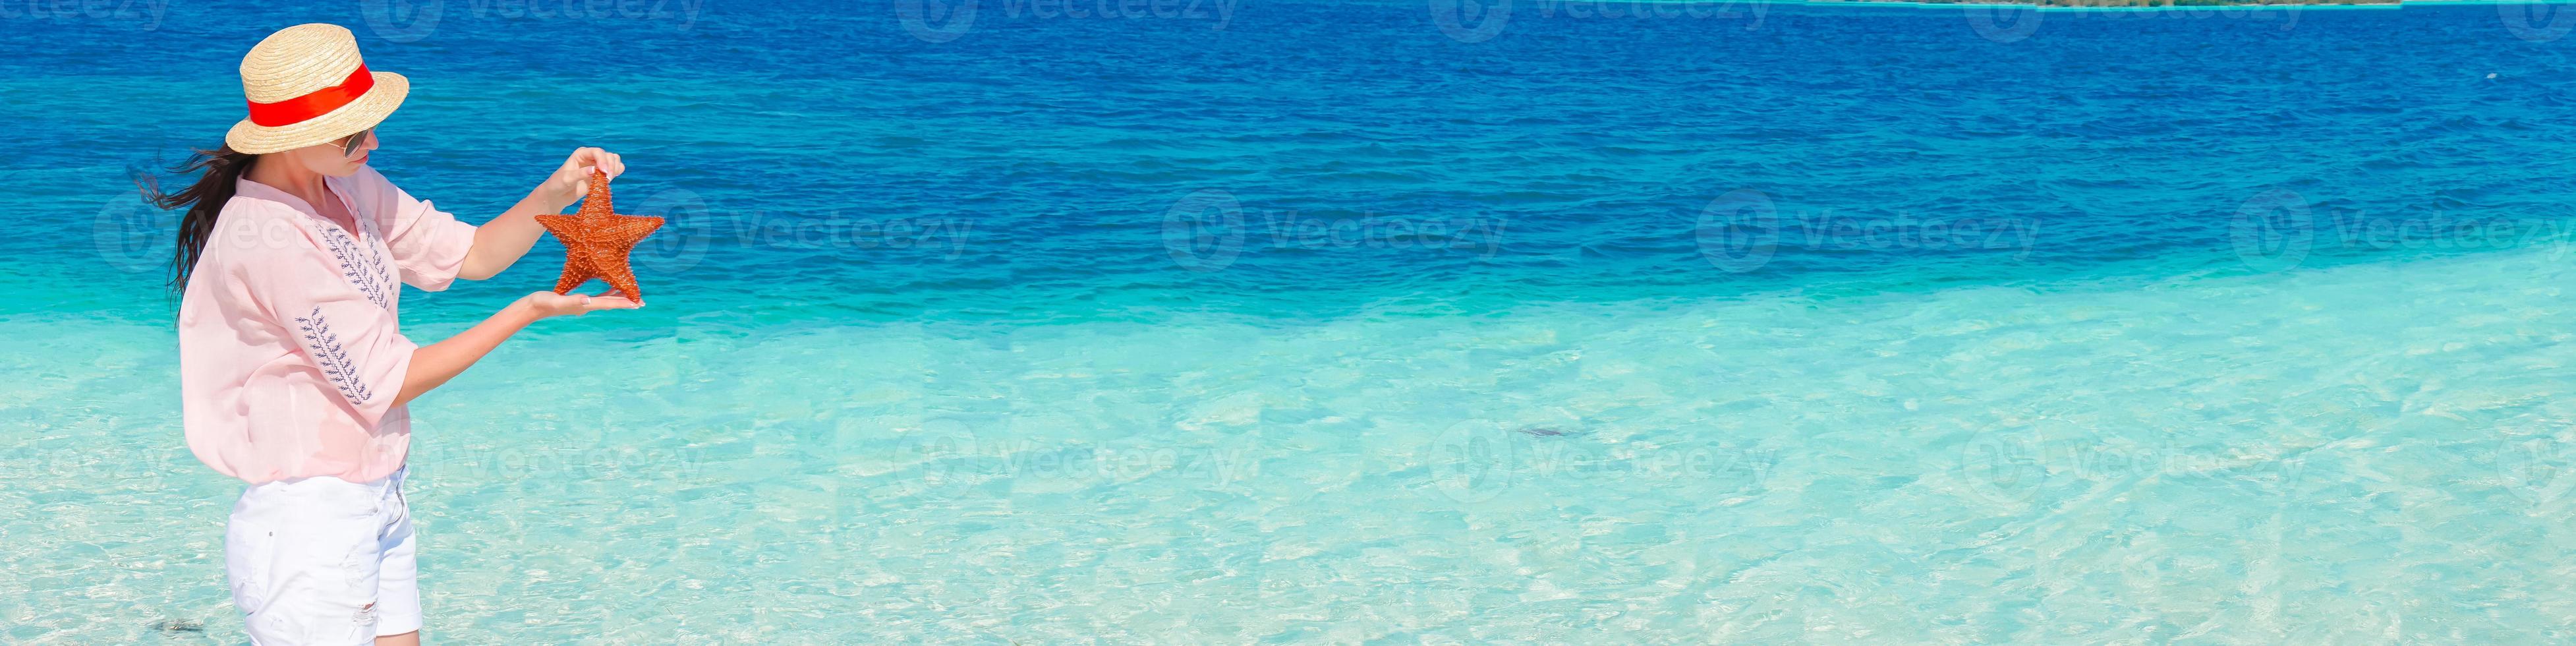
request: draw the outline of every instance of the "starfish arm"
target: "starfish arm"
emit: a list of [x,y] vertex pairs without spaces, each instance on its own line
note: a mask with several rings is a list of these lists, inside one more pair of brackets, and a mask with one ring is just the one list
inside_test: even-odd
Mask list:
[[587,249],[571,251],[567,255],[564,270],[558,281],[555,291],[559,293],[567,293],[593,278],[601,276],[595,259]]
[[603,277],[614,289],[626,298],[641,301],[640,289],[630,273],[624,276]]
[[580,214],[586,216],[605,215],[613,212],[613,195],[609,181],[604,171],[595,169],[592,174],[589,184],[589,190],[579,210]]
[[569,266],[560,277],[553,291],[559,294],[569,293],[572,289],[587,281],[587,276]]

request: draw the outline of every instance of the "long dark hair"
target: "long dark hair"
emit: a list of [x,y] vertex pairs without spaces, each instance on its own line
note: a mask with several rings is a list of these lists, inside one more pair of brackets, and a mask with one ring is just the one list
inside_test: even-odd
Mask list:
[[224,206],[235,194],[238,180],[256,163],[257,155],[234,151],[226,145],[212,150],[197,149],[186,161],[170,167],[170,173],[200,175],[185,189],[172,193],[162,191],[157,178],[148,173],[138,173],[137,182],[145,201],[163,210],[187,209],[178,224],[170,287],[174,295],[183,291]]

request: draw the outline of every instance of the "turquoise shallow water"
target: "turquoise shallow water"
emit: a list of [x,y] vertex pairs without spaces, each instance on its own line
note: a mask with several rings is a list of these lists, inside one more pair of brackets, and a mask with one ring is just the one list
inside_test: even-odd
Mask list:
[[[1353,320],[1289,329],[1202,319],[1186,328],[1109,322],[978,333],[918,324],[821,328],[755,343],[694,335],[635,343],[628,389],[599,392],[515,382],[582,371],[614,334],[566,333],[523,344],[445,398],[425,400],[414,503],[430,548],[429,605],[453,640],[589,635],[628,640],[1234,640],[1694,640],[1950,642],[2199,638],[2251,642],[2383,641],[2387,634],[2481,641],[2552,639],[2564,618],[2570,461],[2566,255],[2511,253],[2267,276],[2100,286],[1980,287],[1822,302],[1802,299],[1542,306],[1490,321]],[[40,377],[6,401],[24,435],[5,452],[13,599],[44,599],[9,609],[19,637],[136,637],[162,616],[228,629],[215,534],[234,486],[207,476],[157,432],[166,349],[151,326],[65,317],[8,322],[10,335],[48,337],[6,368]]]
[[[1442,29],[1444,4],[1280,2],[1236,7],[1227,23],[1179,14],[1076,18],[985,2],[971,23],[893,5],[827,9],[706,3],[693,15],[529,13],[527,4],[442,3],[434,21],[368,23],[365,11],[131,15],[1,13],[0,109],[22,154],[0,165],[18,205],[0,249],[0,481],[0,642],[233,641],[241,628],[222,586],[220,526],[238,487],[198,465],[179,441],[170,303],[157,292],[161,216],[135,208],[121,175],[212,139],[229,119],[234,54],[271,26],[318,18],[356,25],[373,66],[412,75],[416,95],[385,129],[378,165],[412,191],[479,221],[577,142],[612,146],[634,163],[619,204],[674,219],[641,261],[651,309],[544,323],[415,407],[414,489],[432,637],[454,642],[1429,642],[2557,642],[2576,624],[2568,519],[2576,487],[2571,358],[2564,77],[2572,46],[2498,6],[2261,13],[2044,14],[2029,32],[1994,31],[1986,11],[1771,5],[1636,19],[1524,3],[1488,33]],[[410,333],[439,339],[553,277],[549,243],[502,279],[405,297]]]

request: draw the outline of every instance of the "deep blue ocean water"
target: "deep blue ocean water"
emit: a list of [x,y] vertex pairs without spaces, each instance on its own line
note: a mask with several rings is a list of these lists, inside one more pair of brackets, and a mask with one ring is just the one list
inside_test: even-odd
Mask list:
[[[0,99],[14,216],[0,220],[0,356],[0,635],[11,641],[233,640],[241,625],[222,585],[220,526],[238,487],[198,465],[181,444],[165,259],[172,216],[142,208],[129,178],[216,143],[239,112],[238,55],[271,29],[314,20],[350,25],[374,69],[409,75],[414,94],[382,128],[377,169],[470,222],[497,214],[577,145],[622,152],[619,210],[671,219],[636,255],[649,309],[544,322],[415,407],[414,483],[431,637],[455,641],[1418,642],[2565,641],[2576,623],[2570,516],[2576,470],[2568,259],[2574,11],[2539,5],[2065,12],[1963,7],[1503,2],[941,1],[846,3],[362,1],[319,9],[0,2]],[[404,296],[411,336],[436,340],[551,282],[562,251],[549,240],[499,279]]]

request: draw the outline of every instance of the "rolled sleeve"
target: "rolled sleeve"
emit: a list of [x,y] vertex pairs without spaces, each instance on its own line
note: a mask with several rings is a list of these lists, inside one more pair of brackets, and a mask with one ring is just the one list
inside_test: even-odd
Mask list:
[[333,260],[316,252],[307,257],[290,254],[277,254],[243,265],[240,270],[249,296],[284,329],[305,360],[337,391],[346,409],[363,427],[375,428],[392,409],[404,384],[409,362],[418,346],[398,332],[397,317],[329,270]]

